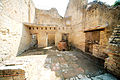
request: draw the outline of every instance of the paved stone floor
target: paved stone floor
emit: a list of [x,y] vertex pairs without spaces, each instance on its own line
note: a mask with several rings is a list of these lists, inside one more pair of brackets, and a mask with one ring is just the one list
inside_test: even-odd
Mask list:
[[36,55],[47,55],[47,57],[43,66],[45,67],[43,68],[50,69],[52,71],[54,71],[56,76],[61,78],[59,79],[61,80],[117,80],[114,76],[104,70],[103,66],[102,61],[99,60],[94,57],[93,57],[89,55],[85,54],[82,52],[78,50],[66,51],[59,51],[55,49],[33,49],[35,50],[31,50],[27,51],[23,54],[20,56]]

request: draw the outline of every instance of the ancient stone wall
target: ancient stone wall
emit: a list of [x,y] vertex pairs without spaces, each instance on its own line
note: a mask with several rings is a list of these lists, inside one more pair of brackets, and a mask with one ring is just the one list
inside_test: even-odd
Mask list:
[[[33,22],[34,20],[34,15],[33,15],[35,11],[33,10],[35,10],[34,5],[31,1],[32,0],[8,0],[10,1],[6,0],[1,0],[0,3],[0,45],[1,43],[0,48],[0,60],[8,59],[12,57],[15,57],[17,54],[19,50],[19,53],[23,52],[26,49],[28,49],[30,42],[31,37],[29,33],[27,28],[24,27],[23,23],[26,22]],[[29,6],[30,4],[30,8]]]
[[[79,24],[81,22],[83,13],[82,14],[83,8],[83,7],[86,3],[87,5],[87,0],[69,0],[69,1],[65,15],[65,17],[70,17],[71,15],[71,24],[73,25]],[[74,27],[76,26],[72,26]]]
[[0,73],[1,77],[0,75],[0,80],[25,80],[25,71],[21,69],[2,69],[4,70],[0,70],[1,75]]
[[109,43],[107,48],[107,52],[105,53],[107,53],[109,57],[105,59],[105,68],[109,69],[107,70],[111,72],[115,75],[119,77],[120,77],[120,63],[119,65],[120,59],[120,25],[116,25],[118,26],[114,27],[114,29],[110,38],[109,39]]
[[[106,27],[108,23],[106,22],[102,22],[105,21],[103,17],[104,16],[100,14],[105,14],[104,8],[105,10],[107,7],[107,6],[99,4],[100,3],[96,3],[92,2],[93,3],[89,3],[86,8],[85,11],[85,17],[84,15],[85,20],[84,25],[85,23],[84,28],[86,30],[88,30],[88,32],[86,32],[86,35],[90,35],[89,34],[92,33],[90,36],[91,38],[92,39],[87,39],[89,37],[86,37],[86,48],[86,52],[90,52],[95,56],[100,58],[104,58],[105,55],[104,52],[106,46],[106,42],[108,42],[106,39],[106,34],[104,29],[102,30],[96,30],[98,29],[94,30],[94,29],[100,27]],[[93,32],[97,32],[98,34],[98,35],[95,33]],[[90,46],[91,44],[91,48]]]
[[[116,53],[110,53],[110,55],[107,55],[108,53],[108,49],[110,36],[112,35],[113,31],[115,26],[120,24],[120,8],[118,7],[111,7],[104,4],[100,2],[94,2],[88,3],[86,6],[82,5],[84,6],[76,5],[82,3],[78,1],[81,1],[79,0],[70,0],[65,16],[66,17],[71,17],[71,24],[72,30],[71,37],[71,41],[74,46],[86,52],[88,47],[89,49],[88,53],[89,52],[93,53],[91,54],[99,58],[103,59],[107,58],[106,60],[105,66],[106,66],[108,70],[109,70],[114,74],[119,76],[119,71],[120,73],[118,61],[119,55],[117,53],[117,58],[113,55]],[[114,47],[112,47],[111,50],[113,50],[117,52],[119,52],[118,48]],[[86,43],[89,43],[87,46]],[[88,41],[86,40],[90,40],[90,42]],[[114,59],[113,59],[114,57],[116,58]],[[116,40],[118,40],[117,38]],[[111,54],[112,56],[110,56]],[[108,57],[109,56],[109,58],[106,57]],[[98,33],[95,33],[96,32]]]
[[85,49],[85,33],[83,31],[82,20],[83,22],[83,8],[86,3],[87,5],[87,0],[82,1],[84,0],[70,0],[65,14],[65,17],[71,17],[71,21],[72,33],[70,33],[70,40],[69,40],[72,44],[74,46],[84,51]]
[[58,11],[54,8],[49,9],[51,10],[44,10],[36,9],[36,21],[35,19],[37,25],[38,24],[44,24],[45,26],[45,24],[49,25],[47,24],[59,25],[63,25],[62,17],[58,14]]
[[[98,43],[96,42],[91,45],[91,52],[92,52],[94,56],[104,59],[106,58],[106,53],[105,53],[107,49],[106,48],[108,45],[109,38],[112,33],[113,27],[114,26],[118,24],[119,24],[119,19],[118,21],[119,15],[119,10],[118,8],[114,8],[107,6],[102,3],[98,3],[96,2],[88,3],[87,5],[87,1],[77,0],[70,0],[70,1],[67,8],[66,12],[65,17],[71,17],[71,21],[72,33],[69,35],[71,36],[70,40],[73,45],[74,46],[84,51],[86,50],[86,40],[87,38],[85,36],[86,32],[85,34],[84,31],[87,30],[103,27],[101,28],[106,27],[106,28],[98,30],[99,31],[99,36],[98,36],[100,40],[99,41]],[[96,35],[92,35],[94,39],[95,40],[94,36]],[[93,32],[95,31],[90,31]]]
[[85,30],[88,29],[88,30],[101,27],[107,27],[103,30],[100,30],[100,39],[98,44],[94,44],[93,47],[93,55],[100,58],[105,59],[106,55],[106,53],[107,49],[106,49],[108,45],[109,39],[113,31],[114,25],[115,27],[118,23],[119,25],[119,19],[118,21],[119,15],[119,8],[117,8],[109,7],[103,4],[97,3],[96,4],[88,5],[89,7],[86,8],[86,19],[84,20],[86,20],[85,24],[87,25],[84,25]]

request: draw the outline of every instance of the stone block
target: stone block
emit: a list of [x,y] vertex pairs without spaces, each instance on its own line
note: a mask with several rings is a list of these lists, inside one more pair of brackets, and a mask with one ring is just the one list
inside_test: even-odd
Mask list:
[[24,76],[25,72],[26,71],[19,69],[15,69],[17,70],[13,69],[15,70],[11,69],[7,69],[9,70],[0,70],[1,71],[2,71],[4,76],[11,75],[19,75],[23,74]]
[[0,80],[15,80],[11,77],[0,77]]
[[18,76],[13,76],[13,80],[26,80],[24,75],[20,75]]

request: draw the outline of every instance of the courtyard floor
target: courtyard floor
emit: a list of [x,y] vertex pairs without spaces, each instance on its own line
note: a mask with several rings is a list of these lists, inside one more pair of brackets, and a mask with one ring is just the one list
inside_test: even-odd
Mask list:
[[[45,59],[44,63],[42,64],[40,62],[36,61],[36,62],[38,65],[43,65],[43,66],[46,70],[44,70],[44,73],[39,73],[43,75],[42,76],[41,79],[44,75],[44,77],[48,77],[45,75],[50,74],[47,70],[51,70],[50,71],[54,72],[54,75],[59,78],[58,80],[117,80],[114,76],[104,70],[103,63],[104,62],[94,57],[84,53],[82,51],[75,49],[74,49],[71,51],[58,51],[58,50],[54,48],[48,47],[49,48],[45,48],[35,49],[29,50],[25,52],[19,56],[18,57],[29,56],[40,55],[38,56],[42,55],[40,56],[44,55],[48,55],[47,56]],[[52,80],[57,80],[57,79],[49,79]],[[38,71],[41,72],[43,71]]]

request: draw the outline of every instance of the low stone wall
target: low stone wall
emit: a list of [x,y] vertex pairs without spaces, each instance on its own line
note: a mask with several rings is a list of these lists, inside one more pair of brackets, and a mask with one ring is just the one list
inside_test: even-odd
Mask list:
[[0,80],[25,80],[25,74],[24,70],[20,69],[3,69],[5,70],[0,70]]
[[60,80],[60,78],[56,76],[55,72],[50,70],[50,69],[45,68],[44,66],[47,56],[48,55],[30,55],[32,56],[17,57],[16,59],[12,60],[5,61],[1,64],[0,65],[0,80]]

